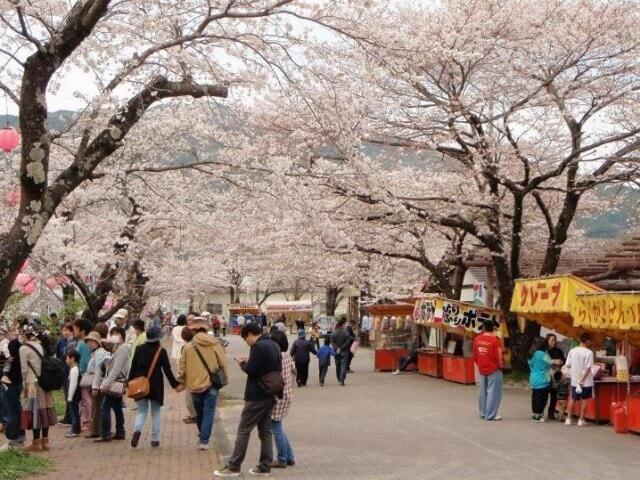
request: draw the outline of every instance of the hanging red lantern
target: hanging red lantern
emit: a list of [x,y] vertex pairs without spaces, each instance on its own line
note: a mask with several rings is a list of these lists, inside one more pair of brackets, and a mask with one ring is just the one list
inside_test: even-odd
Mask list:
[[13,187],[6,195],[5,199],[6,203],[9,207],[14,207],[18,205],[20,201],[21,197],[21,191],[19,187]]
[[22,293],[28,295],[32,294],[35,290],[36,286],[36,278],[26,273],[19,273],[16,277],[14,282],[14,286]]
[[8,153],[16,149],[20,141],[20,135],[14,128],[7,124],[4,128],[0,129],[0,149]]

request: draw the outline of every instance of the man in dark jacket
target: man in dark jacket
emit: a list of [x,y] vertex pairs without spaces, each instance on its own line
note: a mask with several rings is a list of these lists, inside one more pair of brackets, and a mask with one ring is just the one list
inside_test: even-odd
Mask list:
[[353,339],[345,327],[346,320],[340,320],[336,325],[335,330],[331,337],[331,342],[335,352],[336,372],[338,381],[340,382],[340,385],[344,386],[346,377],[349,349]]
[[19,447],[23,443],[25,432],[20,428],[21,402],[22,378],[19,351],[21,344],[18,338],[11,340],[8,345],[9,356],[0,375],[0,388],[4,389],[4,393],[6,404],[6,429],[5,434],[8,441],[0,450],[4,451]]
[[264,476],[269,475],[273,459],[273,455],[271,423],[271,414],[276,402],[275,394],[268,392],[262,385],[261,379],[268,373],[282,370],[282,364],[280,347],[266,335],[262,335],[262,327],[256,323],[250,323],[243,326],[240,334],[250,348],[249,358],[237,358],[241,368],[248,375],[244,395],[245,404],[238,427],[236,440],[233,452],[225,469],[214,471],[214,476],[221,477],[238,477],[240,473],[240,467],[245,457],[251,432],[257,426],[261,445],[260,462],[258,466],[250,469],[250,473],[255,476]]

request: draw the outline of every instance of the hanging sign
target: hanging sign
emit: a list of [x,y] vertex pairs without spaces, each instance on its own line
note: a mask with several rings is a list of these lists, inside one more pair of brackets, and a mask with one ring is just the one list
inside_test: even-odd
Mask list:
[[493,322],[495,326],[500,326],[503,322],[501,311],[494,309],[442,298],[436,299],[422,299],[417,302],[414,312],[414,319],[417,324],[426,325],[438,325],[465,330],[476,333],[481,333],[485,322]]

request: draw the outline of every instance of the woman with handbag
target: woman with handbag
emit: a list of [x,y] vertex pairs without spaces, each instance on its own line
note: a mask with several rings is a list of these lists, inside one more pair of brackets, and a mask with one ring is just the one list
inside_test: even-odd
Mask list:
[[[131,441],[131,447],[136,448],[146,421],[149,408],[151,412],[152,426],[151,437],[151,447],[155,448],[159,446],[161,423],[161,410],[164,398],[164,385],[163,372],[173,389],[179,391],[183,388],[172,373],[168,355],[165,349],[160,346],[162,331],[161,327],[152,327],[147,330],[146,337],[146,343],[136,349],[129,374],[129,395],[135,398],[138,411],[135,423],[134,431]],[[135,383],[139,384],[140,388],[136,388]]]
[[[111,358],[104,361],[104,376],[99,389],[103,396],[101,407],[101,437],[94,442],[109,442],[113,440],[125,440],[123,405],[122,398],[129,368],[129,359],[130,353],[129,346],[125,343],[126,333],[123,327],[117,326],[111,329],[108,340],[113,346]],[[112,409],[115,417],[115,436],[111,431],[111,413]]]
[[22,404],[21,421],[21,430],[33,430],[33,443],[24,450],[28,451],[49,450],[49,427],[55,425],[57,421],[52,393],[43,389],[39,384],[38,378],[41,374],[45,349],[41,341],[43,333],[40,325],[25,324],[22,329],[24,341],[19,350],[20,363],[22,372],[24,400]]
[[91,351],[91,354],[86,373],[82,377],[80,384],[80,388],[89,392],[91,399],[91,424],[90,433],[84,438],[99,438],[101,430],[101,414],[100,409],[102,397],[99,388],[100,388],[101,378],[100,372],[104,361],[108,355],[107,351],[102,346],[102,339],[100,333],[96,331],[91,331],[85,338],[85,342]]

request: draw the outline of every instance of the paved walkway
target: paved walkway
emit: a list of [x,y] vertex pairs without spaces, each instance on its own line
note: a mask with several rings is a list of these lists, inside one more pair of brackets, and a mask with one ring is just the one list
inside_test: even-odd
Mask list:
[[[615,435],[610,426],[566,427],[560,423],[534,424],[530,422],[530,392],[523,390],[506,390],[503,402],[504,421],[488,423],[477,418],[475,410],[477,390],[472,386],[463,386],[415,374],[397,376],[373,372],[372,351],[361,350],[352,364],[356,373],[349,375],[346,388],[338,386],[332,371],[327,386],[320,388],[317,381],[317,362],[311,367],[309,387],[295,388],[291,412],[284,422],[298,460],[296,466],[272,473],[274,477],[288,479],[465,479],[571,480],[637,479],[640,471],[640,435]],[[241,405],[221,409],[225,430],[233,443]],[[235,365],[227,394],[243,395],[244,377]],[[243,471],[247,472],[259,457],[257,434],[254,433]],[[229,358],[247,353],[247,347],[235,336],[229,351]]]
[[[507,390],[503,403],[504,422],[482,422],[475,415],[476,387],[462,386],[414,374],[398,376],[373,372],[372,352],[362,349],[354,361],[355,374],[349,375],[346,387],[338,387],[333,370],[325,387],[317,386],[317,363],[312,364],[309,387],[295,389],[292,407],[285,424],[297,458],[297,466],[272,472],[275,479],[382,479],[569,480],[636,479],[640,470],[640,435],[615,435],[609,426],[590,426],[584,429],[569,428],[557,423],[539,425],[530,423],[529,392],[521,390]],[[125,442],[97,444],[85,439],[63,439],[64,428],[53,428],[52,451],[44,454],[55,462],[55,471],[44,477],[57,480],[153,480],[210,479],[217,464],[217,453],[197,451],[196,427],[180,422],[184,413],[183,396],[168,389],[160,449],[150,449],[147,429],[135,451]],[[244,387],[244,375],[232,361],[232,379],[218,410],[223,420],[216,424],[216,443],[221,456],[230,453],[242,404],[241,399]],[[243,469],[245,473],[258,459],[258,440],[254,432]],[[233,337],[228,358],[247,354],[248,349],[239,337]],[[127,436],[131,435],[134,412],[127,409]]]
[[[61,480],[192,480],[212,477],[213,470],[218,467],[217,453],[213,450],[207,452],[198,450],[197,429],[195,425],[185,425],[181,419],[187,413],[184,404],[184,394],[177,394],[166,384],[165,391],[165,402],[160,447],[153,450],[150,446],[150,431],[151,423],[149,417],[137,449],[132,449],[129,443],[136,413],[128,407],[125,411],[127,440],[100,444],[84,438],[64,439],[66,429],[58,426],[51,429],[51,450],[42,454],[54,462],[54,470],[46,476],[34,477]],[[135,403],[128,398],[125,403],[131,407]]]

